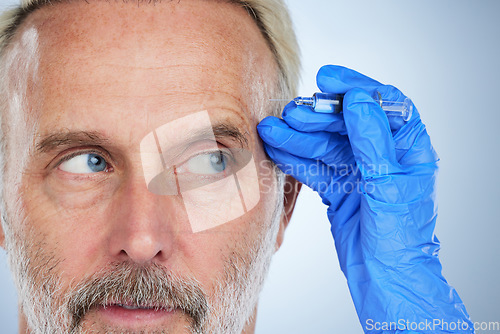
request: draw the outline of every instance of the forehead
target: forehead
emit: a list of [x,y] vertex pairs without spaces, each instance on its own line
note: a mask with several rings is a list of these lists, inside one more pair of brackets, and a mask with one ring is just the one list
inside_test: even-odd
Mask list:
[[163,2],[152,5],[141,5],[110,1],[80,1],[46,7],[34,13],[27,22],[27,26],[36,27],[39,37],[39,76],[41,83],[36,97],[45,112],[50,112],[81,108],[84,102],[101,101],[100,107],[109,111],[107,103],[116,105],[125,103],[135,110],[140,106],[148,105],[149,110],[155,110],[162,106],[170,106],[178,111],[180,95],[198,94],[191,103],[193,108],[208,109],[213,98],[221,103],[221,96],[226,95],[226,102],[234,105],[230,109],[253,109],[250,105],[256,95],[251,92],[261,86],[257,84],[250,87],[251,82],[274,81],[275,62],[265,40],[253,20],[244,9],[232,4],[216,1],[184,0]]
[[[154,5],[135,5],[131,2],[95,1],[79,1],[45,6],[30,17],[30,21],[38,28],[40,35],[44,37],[45,46],[55,52],[60,51],[61,46],[69,56],[76,56],[80,53],[101,51],[106,52],[120,51],[133,45],[138,53],[140,46],[147,47],[153,45],[164,54],[172,55],[172,50],[184,46],[184,52],[207,51],[208,47],[219,55],[224,55],[233,61],[241,60],[244,54],[232,52],[234,48],[247,51],[254,49],[263,39],[256,25],[244,9],[236,5],[218,1],[189,0],[160,2]],[[167,57],[161,58],[157,61],[164,61]],[[150,56],[160,57],[159,53]],[[51,56],[47,49],[46,56]]]
[[[196,0],[166,1],[153,4],[143,4],[137,5],[137,1],[118,1],[78,0],[59,3],[52,5],[47,5],[30,16],[28,21],[37,26],[41,34],[49,38],[49,46],[56,46],[60,43],[69,43],[81,51],[92,47],[109,46],[109,42],[126,42],[132,40],[146,44],[150,42],[159,43],[156,47],[174,46],[173,44],[188,40],[201,46],[200,42],[205,45],[218,46],[217,51],[225,53],[237,44],[243,46],[263,39],[254,21],[241,6],[223,1],[211,0]],[[213,40],[205,39],[210,36]]]

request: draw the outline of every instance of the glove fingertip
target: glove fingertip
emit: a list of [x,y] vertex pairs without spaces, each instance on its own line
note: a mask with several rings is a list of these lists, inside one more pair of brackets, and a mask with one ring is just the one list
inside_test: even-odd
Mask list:
[[269,131],[274,127],[279,126],[281,122],[284,122],[278,118],[274,116],[268,116],[261,120],[261,122],[257,125],[257,129],[260,135],[261,134],[265,134]]
[[397,166],[395,154],[394,142],[386,114],[365,90],[358,88],[353,88],[344,96],[344,117],[351,145],[358,164],[361,164],[362,171],[365,176],[378,174],[377,170],[381,170],[380,166]]
[[292,114],[294,110],[298,108],[297,104],[294,102],[292,101],[285,106],[281,116],[282,116],[283,119],[287,119],[286,118],[291,112]]
[[271,144],[276,141],[276,133],[278,129],[284,125],[284,121],[277,118],[273,116],[268,116],[261,121],[257,126],[257,131],[261,139],[266,143]]
[[323,66],[318,70],[317,77],[328,76],[326,77],[336,76],[342,71],[348,70],[346,67],[339,65],[328,64]]
[[360,103],[371,103],[375,105],[378,105],[369,94],[366,90],[359,88],[353,88],[347,92],[344,97],[344,107],[348,110],[350,110]]
[[341,80],[342,74],[343,71],[348,70],[344,67],[335,65],[325,65],[318,71],[316,79],[318,88],[323,92],[333,93],[337,93],[342,94],[349,90],[352,87]]

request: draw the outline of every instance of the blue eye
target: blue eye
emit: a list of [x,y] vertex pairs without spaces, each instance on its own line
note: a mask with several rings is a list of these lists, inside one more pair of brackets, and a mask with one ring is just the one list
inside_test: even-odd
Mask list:
[[210,175],[215,174],[221,173],[225,171],[227,167],[228,159],[224,153],[220,151],[216,152],[212,152],[198,155],[188,160],[185,164],[186,169],[191,173],[196,174]]
[[85,174],[102,172],[107,170],[108,165],[104,158],[97,154],[84,154],[78,155],[60,164],[59,167],[63,171],[76,174]]

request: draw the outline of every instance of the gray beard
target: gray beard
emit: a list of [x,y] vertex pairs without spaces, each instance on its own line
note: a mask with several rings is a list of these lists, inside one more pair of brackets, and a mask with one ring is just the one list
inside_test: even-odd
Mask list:
[[[133,278],[133,300],[146,303],[159,300],[163,303],[170,303],[186,312],[192,320],[185,332],[193,334],[234,334],[241,333],[249,322],[253,320],[258,300],[274,251],[283,205],[282,197],[278,196],[278,203],[270,225],[264,228],[258,240],[248,247],[246,254],[236,251],[230,257],[226,258],[223,275],[218,278],[213,298],[209,299],[199,288],[195,280],[184,279],[161,272],[155,276],[146,270],[129,268],[124,264],[117,266],[121,269],[100,275],[96,274],[69,291],[62,293],[61,283],[56,269],[60,261],[52,254],[44,254],[43,244],[27,244],[21,241],[20,236],[12,235],[6,231],[6,243],[9,263],[18,292],[19,301],[31,332],[35,334],[78,334],[86,332],[81,327],[85,313],[100,302],[104,303],[116,297],[130,295],[130,282]],[[92,328],[91,333],[133,333],[125,330],[108,328]],[[140,331],[140,333],[168,333],[162,330]],[[158,296],[159,291],[171,292],[169,296]],[[107,286],[119,287],[110,292]],[[181,295],[180,291],[191,291],[186,295]],[[159,281],[164,283],[159,288],[155,288]],[[104,283],[105,277],[112,278]],[[142,295],[143,302],[137,297]],[[152,276],[157,278],[148,280]],[[190,300],[195,302],[189,305]]]

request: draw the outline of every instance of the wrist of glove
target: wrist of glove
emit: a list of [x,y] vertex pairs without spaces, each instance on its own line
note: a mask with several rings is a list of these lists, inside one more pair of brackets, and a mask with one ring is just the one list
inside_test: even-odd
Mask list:
[[371,96],[376,89],[384,100],[402,101],[406,97],[394,87],[383,85],[354,71],[339,66],[325,66],[318,73],[317,82],[322,92],[344,94],[342,114],[320,114],[305,106],[287,105],[281,119],[270,117],[263,120],[258,128],[268,154],[283,171],[317,191],[326,205],[341,268],[346,277],[357,312],[366,333],[388,333],[407,332],[413,329],[400,326],[394,331],[376,328],[369,323],[399,322],[406,324],[432,322],[436,319],[464,323],[459,331],[436,327],[419,329],[419,333],[473,333],[473,328],[464,306],[458,295],[442,276],[438,253],[440,245],[434,234],[437,213],[435,201],[435,183],[438,159],[425,128],[416,109],[408,122],[389,118]]

